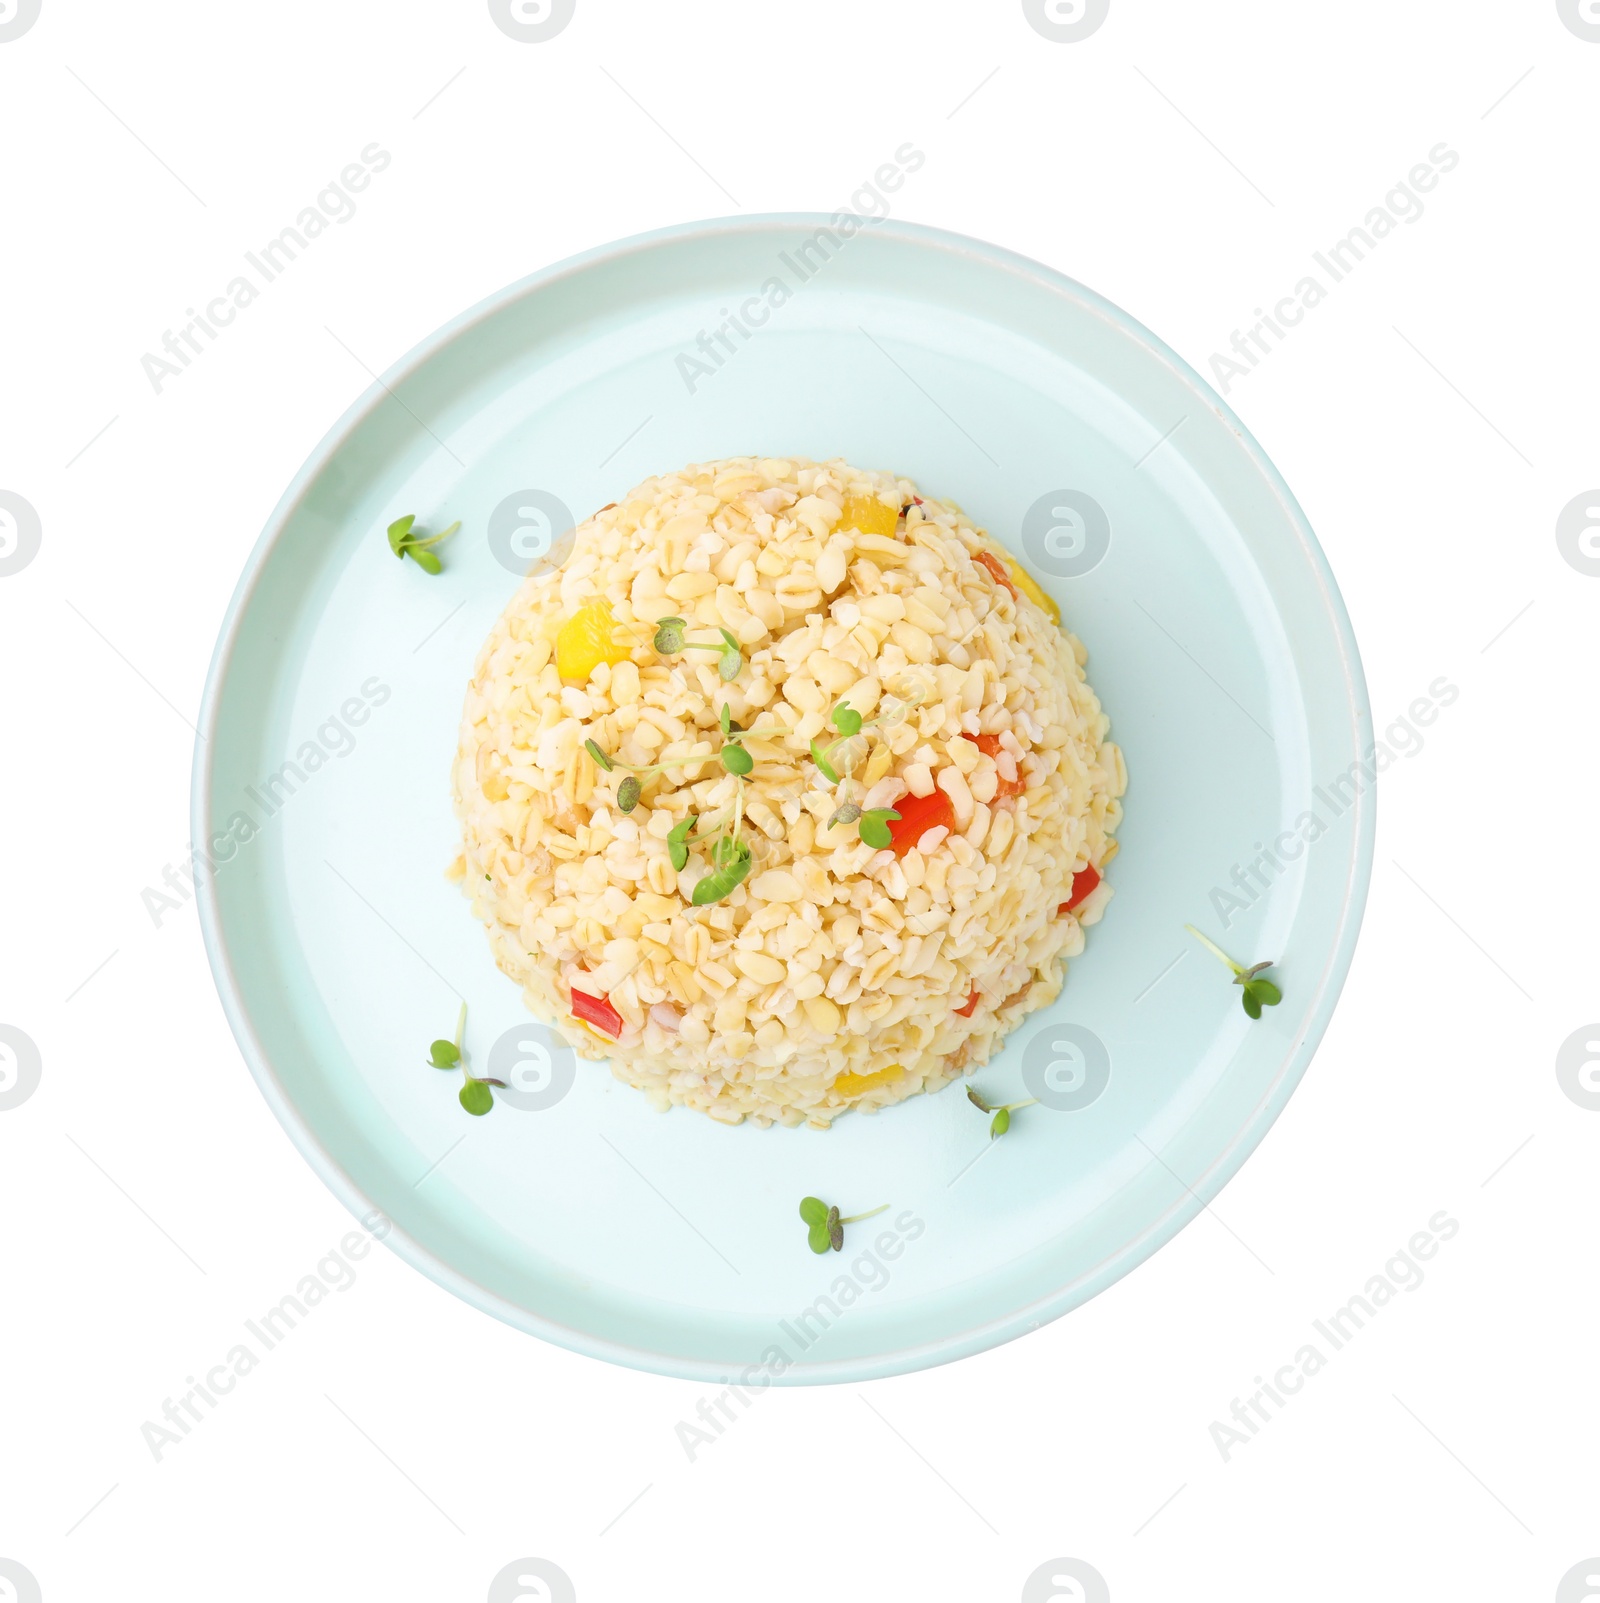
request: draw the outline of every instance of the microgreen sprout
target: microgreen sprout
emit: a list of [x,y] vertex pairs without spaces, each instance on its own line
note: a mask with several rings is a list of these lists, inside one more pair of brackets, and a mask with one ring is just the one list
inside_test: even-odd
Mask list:
[[639,802],[642,790],[641,783],[635,775],[629,775],[622,780],[617,790],[617,803],[619,810],[625,814],[632,812]]
[[841,1217],[838,1206],[831,1206],[814,1197],[804,1197],[799,1206],[800,1217],[808,1225],[808,1244],[813,1252],[820,1255],[830,1250],[841,1251],[843,1246],[844,1226],[870,1218],[887,1210],[888,1203],[855,1216]]
[[720,641],[688,641],[683,632],[688,626],[685,619],[677,617],[667,617],[658,620],[653,642],[655,648],[661,655],[671,655],[690,649],[717,652],[719,677],[728,684],[735,680],[745,664],[738,640],[725,628],[719,628]]
[[734,742],[730,742],[723,747],[720,755],[723,766],[728,772],[741,777],[748,775],[753,770],[754,760],[744,747]]
[[845,800],[830,816],[825,827],[830,828],[857,822],[859,838],[865,843],[880,851],[892,845],[892,835],[888,827],[891,822],[899,819],[901,815],[898,810],[891,808],[862,809],[858,803]]
[[467,1069],[463,1057],[463,1046],[467,1007],[464,1000],[460,1007],[454,1040],[438,1039],[431,1043],[429,1058],[430,1065],[445,1070],[461,1067],[465,1081],[457,1096],[461,1105],[470,1115],[481,1116],[491,1111],[494,1103],[490,1087],[505,1087],[505,1082],[498,1079],[474,1077]]
[[387,531],[389,545],[396,557],[403,559],[408,555],[429,574],[436,575],[442,572],[442,564],[431,548],[452,536],[461,526],[459,520],[438,534],[424,538],[420,531],[415,530],[415,515],[405,515],[389,525]]
[[602,770],[608,772],[613,771],[614,766],[612,761],[593,739],[586,739],[584,743],[585,750]]
[[815,765],[830,784],[837,785],[848,777],[862,750],[861,746],[853,744],[866,730],[876,726],[890,727],[902,721],[908,709],[905,702],[896,700],[873,717],[865,718],[845,701],[839,703],[830,711],[829,722],[838,733],[827,745],[815,736],[810,740],[810,754]]
[[969,1101],[982,1112],[992,1114],[990,1129],[991,1140],[1005,1134],[1010,1127],[1012,1113],[1022,1108],[1036,1104],[1038,1099],[1032,1098],[1015,1103],[993,1107],[985,1100],[975,1088],[969,1088],[967,1094]]
[[1233,972],[1234,982],[1242,988],[1242,1006],[1252,1021],[1261,1018],[1263,1006],[1277,1006],[1283,998],[1280,988],[1273,981],[1260,977],[1263,971],[1275,965],[1270,960],[1247,967],[1240,965],[1192,924],[1188,924],[1184,927]]

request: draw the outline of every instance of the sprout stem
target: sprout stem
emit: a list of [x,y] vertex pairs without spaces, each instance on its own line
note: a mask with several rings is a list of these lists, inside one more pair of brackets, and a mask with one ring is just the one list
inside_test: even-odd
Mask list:
[[[640,775],[653,775],[673,767],[715,762],[718,754],[714,752],[706,754],[693,754],[665,760],[654,765],[634,765],[613,760],[611,767]],[[796,732],[788,727],[747,731],[738,731],[733,738],[735,743],[747,740],[770,740],[791,735]]]
[[884,1204],[872,1210],[854,1216],[842,1217],[838,1221],[840,1225],[855,1223],[875,1216],[887,1210],[890,1204]]
[[407,537],[405,541],[406,545],[413,549],[428,549],[453,535],[460,529],[461,523],[457,521],[441,532],[424,540],[418,540]]
[[713,752],[706,754],[695,754],[667,760],[653,765],[632,765],[613,761],[612,766],[639,775],[653,775],[673,767],[702,763],[714,763],[717,759],[717,753]]
[[1186,924],[1185,928],[1233,972],[1237,976],[1244,972],[1243,968],[1219,947],[1192,924]]

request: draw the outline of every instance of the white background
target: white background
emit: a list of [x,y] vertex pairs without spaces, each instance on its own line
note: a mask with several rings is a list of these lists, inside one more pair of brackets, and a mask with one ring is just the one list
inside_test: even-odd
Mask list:
[[[0,1018],[39,1044],[42,1086],[0,1120],[0,1555],[29,1568],[47,1599],[482,1599],[502,1566],[530,1554],[561,1566],[581,1599],[1017,1599],[1035,1568],[1062,1555],[1094,1565],[1116,1599],[1544,1599],[1599,1544],[1592,1199],[1600,1117],[1561,1093],[1553,1067],[1560,1042],[1600,1013],[1596,992],[1593,633],[1600,583],[1560,558],[1558,512],[1599,479],[1594,195],[1600,55],[1543,0],[1523,4],[1123,0],[1085,42],[1049,43],[1016,4],[589,0],[552,43],[513,43],[481,3],[44,3],[37,25],[0,49],[0,484],[39,510],[41,554],[0,586],[5,833]],[[1057,266],[1129,309],[1200,369],[1443,140],[1460,164],[1229,398],[1285,474],[1326,547],[1356,625],[1380,730],[1443,674],[1461,695],[1381,782],[1378,857],[1364,935],[1339,1013],[1299,1093],[1210,1214],[1088,1307],[1022,1341],[953,1366],[869,1386],[771,1393],[692,1464],[674,1437],[703,1388],[603,1366],[500,1327],[381,1251],[158,1464],[139,1430],[350,1230],[349,1218],[288,1144],[245,1071],[214,996],[191,905],[155,930],[139,897],[184,850],[193,719],[217,628],[240,567],[283,486],[368,379],[465,306],[539,266],[631,232],[724,212],[835,208],[907,138],[929,158],[894,200],[895,215],[984,237]],[[139,361],[373,140],[394,156],[359,204],[158,397]],[[1227,1463],[1208,1430],[1442,1208],[1461,1225],[1426,1271]]]

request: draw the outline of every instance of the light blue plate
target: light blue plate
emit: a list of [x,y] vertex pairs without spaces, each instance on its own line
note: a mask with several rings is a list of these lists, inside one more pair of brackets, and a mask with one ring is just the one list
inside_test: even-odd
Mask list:
[[[1306,1069],[1346,975],[1364,902],[1374,837],[1371,797],[1346,777],[1371,744],[1369,710],[1352,630],[1323,555],[1286,486],[1227,406],[1172,352],[1119,309],[1051,269],[972,240],[891,222],[801,253],[823,218],[782,216],[701,223],[622,242],[539,272],[433,335],[356,403],[309,460],[262,534],[224,624],[205,699],[193,804],[197,843],[217,836],[218,870],[199,896],[205,937],[231,1027],[268,1102],[314,1168],[355,1213],[386,1213],[395,1249],[443,1286],[516,1326],[587,1354],[681,1376],[815,1382],[882,1376],[957,1358],[1022,1334],[1082,1303],[1154,1252],[1214,1196],[1264,1134]],[[683,1110],[662,1116],[595,1064],[552,1109],[469,1118],[423,1054],[468,999],[474,1061],[525,1012],[445,867],[458,849],[447,779],[473,654],[516,583],[487,538],[493,509],[543,490],[582,518],[653,472],[750,452],[833,457],[895,471],[960,504],[1020,554],[1028,509],[1087,494],[1109,517],[1110,549],[1087,573],[1045,581],[1080,638],[1131,775],[1111,904],[1054,1008],[1033,1016],[975,1082],[994,1097],[1020,1098],[1025,1044],[1065,1020],[1095,1033],[1110,1054],[1110,1085],[1078,1112],[1026,1109],[995,1148],[960,1087],[822,1131],[723,1127]],[[1182,932],[1192,920],[1245,962],[1276,958],[1285,1001],[1251,1025],[1225,970]],[[852,1211],[892,1206],[825,1259],[809,1252],[795,1206],[809,1192]],[[438,579],[390,555],[383,527],[406,511],[433,528],[462,519]],[[753,339],[719,325],[779,301],[773,278],[791,292]],[[1278,842],[1284,868],[1247,868]]]

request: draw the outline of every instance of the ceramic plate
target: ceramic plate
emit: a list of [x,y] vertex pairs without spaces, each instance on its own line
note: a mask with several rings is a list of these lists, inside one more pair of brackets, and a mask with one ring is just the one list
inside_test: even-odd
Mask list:
[[[430,338],[375,385],[334,428],[285,495],[256,547],[220,634],[197,744],[194,827],[217,863],[200,896],[204,935],[229,1021],[267,1101],[313,1167],[355,1213],[388,1215],[391,1246],[443,1286],[521,1329],[590,1355],[681,1376],[809,1383],[879,1376],[946,1361],[1021,1335],[1079,1305],[1153,1253],[1213,1197],[1259,1141],[1299,1081],[1333,1009],[1359,927],[1373,845],[1372,797],[1349,776],[1371,744],[1369,708],[1350,626],[1322,552],[1286,486],[1227,406],[1167,347],[1116,307],[1052,270],[983,243],[894,222],[819,236],[825,217],[776,216],[691,225],[607,246],[516,283]],[[600,1065],[580,1064],[575,1083],[474,1120],[423,1054],[467,1000],[474,1061],[527,1014],[446,868],[458,849],[448,779],[464,688],[479,643],[545,541],[654,472],[744,453],[833,457],[897,472],[960,504],[1028,563],[1079,635],[1130,775],[1112,902],[1054,1006],[1030,1017],[976,1082],[1008,1101],[1046,1083],[1049,1101],[1018,1115],[999,1155],[961,1086],[822,1131],[724,1127],[687,1110],[660,1114]],[[1183,932],[1192,921],[1245,962],[1275,958],[1285,1000],[1251,1024],[1224,968]],[[383,528],[408,511],[433,528],[461,519],[438,578],[390,555]],[[884,1215],[849,1230],[845,1252],[813,1256],[795,1208],[804,1194]]]

